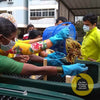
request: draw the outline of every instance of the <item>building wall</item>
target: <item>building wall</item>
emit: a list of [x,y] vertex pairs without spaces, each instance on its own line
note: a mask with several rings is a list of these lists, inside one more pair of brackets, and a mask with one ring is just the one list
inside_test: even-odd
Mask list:
[[66,6],[60,1],[59,2],[58,15],[59,16],[63,16],[67,18],[68,20],[69,21],[74,22],[74,16]]
[[4,1],[0,2],[0,10],[1,14],[4,10],[4,12],[8,12],[8,11],[12,12],[12,14],[16,20],[18,28],[19,27],[26,27],[28,23],[28,0],[12,0],[13,3],[9,4],[8,1]]
[[7,0],[5,1],[0,2],[0,7],[26,7],[28,4],[27,0],[12,0],[13,3],[9,4],[8,5],[8,1]]
[[59,9],[58,7],[59,11],[59,16],[62,16],[67,18],[68,20],[68,10],[63,3],[59,1]]
[[[32,24],[37,28],[44,28],[55,25],[55,21],[57,17],[58,12],[57,14],[58,8],[58,4],[56,0],[12,0],[13,3],[9,4],[8,3],[9,2],[5,1],[0,2],[0,13],[5,12],[12,12],[12,14],[16,20],[17,24],[17,25],[19,28],[24,27],[25,27],[29,24],[31,23]],[[47,17],[46,19],[46,17],[33,20],[33,18],[31,21],[30,16],[30,9],[54,9],[54,11],[55,15],[52,17]]]
[[74,22],[75,22],[75,16],[73,16],[73,15],[70,11],[69,13],[69,21]]
[[[55,21],[57,17],[58,3],[57,4],[56,0],[42,0],[44,1],[40,0],[29,0],[29,4],[28,15],[28,20],[29,20],[28,24],[32,23],[30,24],[32,24],[37,28],[45,28],[50,26],[54,26],[55,25]],[[30,17],[30,10],[34,10],[35,9],[54,9],[54,11],[55,15],[52,17],[43,17],[37,18],[39,17],[34,17],[32,20]]]
[[28,11],[24,10],[14,10],[12,14],[16,20],[18,28],[19,27],[26,27],[28,23]]

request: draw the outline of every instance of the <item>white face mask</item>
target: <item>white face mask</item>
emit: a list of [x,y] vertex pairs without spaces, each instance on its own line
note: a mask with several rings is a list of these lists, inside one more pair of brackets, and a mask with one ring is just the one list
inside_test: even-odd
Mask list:
[[90,31],[89,26],[85,25],[83,25],[83,28],[84,32],[89,32]]
[[[15,42],[11,40],[10,40],[9,44],[5,45],[1,44],[1,49],[5,51],[7,51],[11,49],[15,44]],[[6,37],[5,38],[8,40]]]
[[1,49],[5,51],[7,51],[11,49],[15,44],[15,42],[11,40],[10,41],[8,45],[5,45],[1,44]]

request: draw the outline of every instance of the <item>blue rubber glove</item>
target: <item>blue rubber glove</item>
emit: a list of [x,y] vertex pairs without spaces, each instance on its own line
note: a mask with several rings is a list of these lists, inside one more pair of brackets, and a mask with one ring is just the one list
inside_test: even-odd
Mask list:
[[64,54],[64,53],[56,51],[56,52],[50,54],[49,53],[47,57],[44,58],[47,59],[47,65],[56,66],[60,66],[65,64],[60,60],[62,59],[67,56]]
[[64,40],[69,37],[69,31],[68,27],[67,27],[63,29],[56,34],[52,37],[49,38],[49,39],[53,44],[54,45],[58,43],[56,42],[59,42],[63,40]]
[[58,51],[53,52],[55,53],[48,54],[47,58],[48,57],[55,59],[59,59],[67,56],[63,53]]
[[47,57],[44,58],[47,59],[47,65],[50,66],[60,66],[64,65],[64,63],[58,59],[54,59]]
[[63,70],[64,74],[60,76],[64,77],[66,75],[72,75],[70,76],[76,75],[87,70],[88,70],[88,66],[87,68],[85,64],[77,63],[76,64],[68,65],[62,65]]

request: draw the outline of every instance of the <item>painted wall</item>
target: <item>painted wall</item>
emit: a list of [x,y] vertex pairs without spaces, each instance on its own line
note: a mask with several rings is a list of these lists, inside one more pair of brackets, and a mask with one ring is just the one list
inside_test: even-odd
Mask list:
[[19,27],[26,27],[28,23],[28,11],[24,10],[14,10],[12,14],[16,20],[18,28]]
[[75,18],[71,12],[69,12],[69,21],[74,22],[75,22]]
[[8,3],[9,2],[5,1],[0,2],[0,12],[4,11],[8,12],[6,11],[12,11],[12,14],[16,20],[18,28],[19,27],[26,27],[28,23],[28,0],[13,0],[13,3],[12,4],[8,4]]
[[69,21],[74,22],[74,16],[66,6],[60,1],[59,0],[59,4],[58,8],[59,6],[58,10],[59,16],[63,16],[67,18]]
[[32,24],[37,28],[45,28],[50,26],[54,26],[55,24],[55,18],[41,18],[43,19],[35,20],[30,20],[30,22],[28,23]]
[[8,4],[8,3],[9,2],[5,1],[0,2],[0,7],[27,7],[28,5],[28,0],[11,0],[14,2],[12,4]]
[[59,3],[59,9],[58,7],[59,11],[59,16],[63,16],[67,18],[68,20],[68,10],[62,2]]
[[[32,24],[37,28],[45,28],[50,26],[54,26],[55,24],[55,23],[57,16],[58,4],[56,0],[42,0],[44,1],[40,0],[29,0],[29,6],[28,19],[29,22],[27,23],[30,24],[31,23]],[[30,17],[30,9],[55,9],[55,13],[54,11],[55,15],[55,16],[51,18],[41,18],[36,20],[35,18],[35,20],[31,20]]]
[[40,0],[29,0],[29,4],[30,6],[33,5],[31,6],[36,5],[43,5],[41,6],[46,5],[54,5],[58,4],[56,0],[42,0],[44,1]]

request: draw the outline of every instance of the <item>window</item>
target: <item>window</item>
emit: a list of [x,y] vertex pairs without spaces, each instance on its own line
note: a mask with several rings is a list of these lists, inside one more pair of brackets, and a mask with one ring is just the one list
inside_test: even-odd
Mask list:
[[8,4],[13,4],[13,0],[7,0]]
[[8,2],[12,2],[12,0],[8,0]]
[[33,9],[35,10],[30,10],[30,17],[54,17],[55,13],[54,14],[54,9]]
[[12,11],[8,11],[9,14],[12,14]]
[[50,9],[49,12],[49,16],[54,16],[54,9]]

